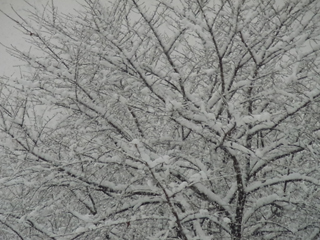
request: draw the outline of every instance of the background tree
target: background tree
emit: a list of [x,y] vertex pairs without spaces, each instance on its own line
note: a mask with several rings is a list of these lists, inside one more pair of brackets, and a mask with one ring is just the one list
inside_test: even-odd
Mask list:
[[86,0],[82,11],[76,16],[59,15],[53,5],[43,13],[34,8],[29,19],[13,19],[30,38],[30,43],[41,52],[25,52],[13,47],[9,49],[13,56],[25,61],[28,67],[19,79],[2,78],[1,123],[1,190],[0,213],[1,235],[9,239],[213,239],[319,239],[319,138],[319,54],[320,12],[318,0],[267,1],[241,0],[235,1],[156,1],[148,9],[141,0],[114,1],[107,7],[94,0]]

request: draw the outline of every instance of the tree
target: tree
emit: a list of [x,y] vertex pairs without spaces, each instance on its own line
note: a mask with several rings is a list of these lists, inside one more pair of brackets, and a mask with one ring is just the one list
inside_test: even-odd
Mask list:
[[26,52],[14,47],[8,48],[12,55],[24,61],[28,67],[19,79],[2,78],[1,129],[1,171],[0,232],[8,239],[144,239],[234,239],[316,239],[320,237],[319,168],[319,56],[320,12],[318,0],[275,1],[271,0],[170,1],[158,0],[148,8],[142,0],[114,1],[106,6],[94,0],[86,0],[82,10],[75,16],[60,15],[53,5],[43,13],[34,8],[29,19],[13,19],[40,52]]

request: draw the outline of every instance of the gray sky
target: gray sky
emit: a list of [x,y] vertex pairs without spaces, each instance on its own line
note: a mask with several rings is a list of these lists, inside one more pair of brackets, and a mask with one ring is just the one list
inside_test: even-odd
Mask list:
[[[13,45],[21,49],[27,50],[29,47],[28,43],[25,42],[28,36],[22,33],[16,29],[14,22],[9,19],[4,15],[0,11],[0,43],[8,46]],[[15,17],[15,14],[11,8],[11,6],[20,14],[25,17],[28,17],[25,11],[29,6],[26,2],[33,4],[40,8],[41,6],[51,2],[51,0],[0,0],[0,9],[10,15]],[[22,63],[10,56],[6,51],[4,46],[0,45],[0,76],[3,75],[11,76],[14,72],[18,74],[19,70],[18,65]],[[73,12],[73,10],[79,6],[78,2],[83,2],[83,0],[53,0],[53,1],[59,12],[68,13]],[[155,0],[144,0],[150,6],[154,5]],[[275,0],[279,3],[283,3],[283,0]]]
[[[21,33],[15,26],[14,22],[9,19],[3,14],[0,11],[0,43],[1,43],[7,46],[14,45],[20,49],[27,50],[29,49],[29,44],[25,41],[29,38],[25,33]],[[41,9],[41,6],[45,5],[49,2],[51,5],[51,0],[0,0],[0,9],[9,15],[15,18],[17,17],[11,8],[12,7],[20,14],[24,17],[27,17],[26,9],[31,8],[27,3],[33,4]],[[6,48],[0,44],[0,76],[5,75],[10,76],[14,73],[19,73],[19,64],[23,64],[19,60],[14,58],[7,53]],[[79,3],[83,3],[83,0],[53,0],[54,4],[58,9],[58,12],[67,14],[68,13],[72,13],[75,9],[79,7]],[[146,3],[151,6],[156,2],[153,0],[146,0],[145,4]]]
[[[22,33],[16,29],[15,24],[3,14],[0,11],[0,43],[8,46],[13,45],[19,48],[24,49],[28,49],[29,47],[28,43],[25,43],[27,36]],[[48,1],[51,2],[51,0],[0,0],[0,9],[11,16],[15,17],[15,14],[11,8],[11,6],[20,14],[24,17],[28,15],[23,11],[29,7],[27,3],[34,4],[39,7],[46,4]],[[17,66],[20,62],[16,59],[10,56],[6,51],[4,46],[0,45],[0,76],[6,74],[4,75],[10,76],[15,72],[19,72],[19,68]],[[79,5],[76,0],[53,0],[59,12],[67,13],[71,12]]]

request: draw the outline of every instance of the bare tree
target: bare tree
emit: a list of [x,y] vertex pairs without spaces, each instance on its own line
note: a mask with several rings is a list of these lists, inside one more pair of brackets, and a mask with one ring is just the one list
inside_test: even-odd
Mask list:
[[30,43],[42,53],[25,52],[13,47],[8,49],[14,56],[25,61],[29,67],[18,80],[2,77],[1,128],[1,174],[0,229],[2,237],[22,239],[209,239],[318,239],[320,235],[319,170],[319,109],[320,83],[319,79],[320,17],[319,1],[311,0],[276,1],[270,0],[170,1],[158,0],[149,6],[143,1],[132,0],[114,1],[106,6],[94,0],[87,0],[76,17],[58,14],[53,4],[43,13],[34,8],[30,13],[30,19],[9,17],[30,37]]

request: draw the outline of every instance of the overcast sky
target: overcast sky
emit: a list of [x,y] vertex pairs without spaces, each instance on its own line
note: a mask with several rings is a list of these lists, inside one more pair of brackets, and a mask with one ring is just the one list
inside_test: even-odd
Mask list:
[[[0,43],[7,46],[13,45],[21,49],[28,49],[29,47],[28,43],[26,43],[27,35],[16,29],[14,22],[9,19],[3,14],[0,11]],[[28,4],[33,4],[40,8],[45,5],[49,2],[51,5],[51,0],[0,0],[0,9],[7,14],[16,18],[16,16],[12,8],[12,7],[20,14],[24,17],[27,17],[26,9],[30,8]],[[0,76],[4,75],[9,76],[20,71],[18,65],[22,63],[10,56],[7,52],[4,46],[0,45]],[[65,13],[65,14],[74,12],[74,9],[79,9],[79,3],[83,3],[83,0],[53,0],[55,7],[57,7],[59,12]],[[147,5],[151,5],[156,1],[153,0],[146,0]]]
[[[14,22],[13,22],[0,12],[0,43],[8,46],[13,45],[18,47],[24,49],[28,48],[28,45],[25,41],[27,36],[16,29]],[[15,16],[15,14],[11,8],[11,6],[20,14],[23,16],[28,16],[24,10],[29,7],[27,3],[34,4],[40,7],[48,2],[51,2],[51,0],[0,0],[0,9],[11,16]],[[8,54],[4,46],[0,45],[0,75],[4,75],[10,76],[15,72],[19,72],[18,64],[19,66],[19,61]],[[77,0],[53,0],[59,12],[68,13],[74,11],[72,10],[78,6]]]

